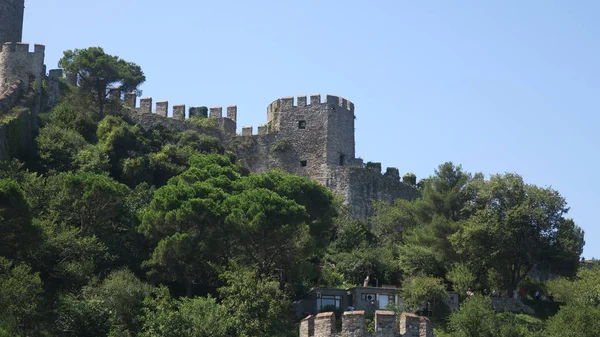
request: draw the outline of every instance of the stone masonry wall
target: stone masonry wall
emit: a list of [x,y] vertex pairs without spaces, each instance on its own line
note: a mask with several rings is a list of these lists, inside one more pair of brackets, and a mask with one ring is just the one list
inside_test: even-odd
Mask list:
[[294,105],[294,97],[282,98],[272,103],[268,109],[268,120],[267,133],[278,133],[281,139],[286,139],[295,156],[287,158],[294,162],[287,162],[285,166],[290,166],[293,172],[310,177],[312,179],[324,184],[327,174],[327,158],[329,111],[329,104],[320,102],[320,95],[312,95],[310,104],[306,104],[306,96],[302,101],[299,97],[299,105]]
[[0,91],[4,90],[15,82],[19,80],[27,87],[34,86],[37,93],[41,93],[42,87],[42,80],[45,75],[44,57],[45,51],[45,46],[41,45],[34,45],[34,52],[29,52],[29,44],[23,43],[14,43],[8,42],[0,46]]
[[20,98],[24,90],[22,81],[19,80],[15,82],[5,90],[0,90],[0,116],[1,116],[9,112],[11,108],[15,106]]
[[355,120],[354,109],[354,105],[343,98],[329,95],[327,97],[328,120],[327,131],[327,163],[334,166],[343,165],[348,165],[355,157],[355,129],[354,124]]
[[22,38],[22,33],[24,10],[24,0],[0,0],[0,46],[6,42],[21,42]]
[[345,202],[349,205],[353,212],[353,215],[358,218],[365,218],[373,214],[373,209],[372,205],[374,200],[382,200],[391,203],[397,199],[413,200],[419,197],[419,193],[416,187],[412,186],[400,181],[398,170],[394,168],[390,168],[382,175],[380,171],[359,167],[341,167],[339,166],[330,168],[326,186],[344,197]]
[[308,316],[300,322],[299,337],[434,337],[432,325],[428,318],[422,317],[407,313],[404,313],[398,317],[393,311],[376,310],[375,314],[375,332],[367,332],[364,311],[352,311],[343,313],[342,320],[342,329],[339,333],[336,328],[336,316],[331,312],[321,313],[315,316]]

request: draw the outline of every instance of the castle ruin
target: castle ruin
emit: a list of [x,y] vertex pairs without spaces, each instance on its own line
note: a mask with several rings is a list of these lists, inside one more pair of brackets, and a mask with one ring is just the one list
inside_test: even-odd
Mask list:
[[[364,219],[372,214],[373,200],[392,202],[397,199],[413,199],[419,197],[416,186],[402,182],[398,168],[387,168],[383,175],[380,163],[365,163],[355,155],[355,105],[343,97],[327,95],[323,101],[321,95],[306,96],[279,98],[267,106],[266,124],[258,126],[256,135],[252,127],[246,126],[241,129],[241,135],[237,135],[237,106],[228,106],[224,117],[222,107],[210,108],[208,117],[215,120],[222,134],[218,137],[234,149],[243,166],[251,172],[260,173],[277,168],[313,179],[340,195],[352,211],[354,217]],[[0,54],[0,114],[6,114],[16,106],[27,106],[29,119],[23,115],[19,115],[26,136],[21,143],[26,148],[32,141],[38,113],[45,107],[50,107],[58,101],[58,80],[63,77],[61,69],[52,70],[46,75],[43,45],[35,45],[31,52],[29,44],[21,43],[24,8],[24,0],[0,0]],[[118,88],[111,90],[110,95],[113,99],[123,99],[124,103],[146,129],[160,123],[155,121],[148,124],[143,115],[152,115],[168,118],[167,126],[180,131],[186,117],[186,105],[173,105],[172,118],[168,117],[169,101],[156,101],[156,108],[152,111],[153,99],[149,98],[138,99],[134,93],[121,93]],[[16,150],[7,146],[6,130],[0,124],[0,160],[14,156]],[[42,83],[46,85],[45,102],[41,101]],[[193,116],[198,109],[191,108],[187,117]],[[76,79],[68,78],[67,82],[76,86]]]

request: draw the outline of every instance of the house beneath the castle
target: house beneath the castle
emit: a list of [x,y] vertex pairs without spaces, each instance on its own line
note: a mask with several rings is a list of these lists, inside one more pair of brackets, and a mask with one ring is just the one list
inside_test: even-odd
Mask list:
[[[387,310],[392,306],[398,306],[402,307],[403,299],[400,293],[400,289],[394,286],[383,286],[379,287],[373,287],[369,286],[345,288],[319,287],[313,288],[304,295],[302,299],[294,303],[294,310],[297,317],[303,317],[329,311],[337,311],[360,310],[369,313],[373,313],[378,310]],[[459,306],[459,294],[449,290],[446,305],[453,311],[458,310]],[[425,306],[421,311],[425,313],[426,309]]]

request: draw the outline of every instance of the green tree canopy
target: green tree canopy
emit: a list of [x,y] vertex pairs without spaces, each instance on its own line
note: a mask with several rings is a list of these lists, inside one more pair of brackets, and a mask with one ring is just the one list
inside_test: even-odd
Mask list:
[[232,317],[234,329],[239,337],[270,336],[276,336],[286,329],[291,318],[291,303],[288,297],[280,288],[279,282],[272,278],[257,274],[256,271],[250,271],[236,268],[223,274],[227,284],[218,290],[223,300],[222,303]]
[[80,88],[98,108],[98,112],[102,115],[109,96],[108,89],[114,86],[125,92],[138,90],[139,85],[143,83],[146,79],[141,67],[134,63],[125,61],[117,56],[106,54],[102,47],[92,47],[85,49],[65,50],[63,57],[59,60],[58,65],[70,74],[77,74]]
[[[577,267],[584,243],[582,230],[564,217],[568,210],[564,198],[557,192],[549,188],[542,188],[524,183],[521,177],[515,174],[493,175],[489,181],[480,181],[472,203],[473,215],[466,221],[464,226],[451,238],[453,245],[459,253],[463,254],[473,261],[497,270],[503,278],[505,289],[510,293],[529,272],[543,260],[552,269],[567,275],[573,275]],[[571,263],[567,267],[564,263]]]
[[18,183],[11,179],[0,179],[0,255],[7,258],[21,260],[28,257],[28,252],[40,242],[41,238],[41,234],[39,228],[33,225],[29,205]]

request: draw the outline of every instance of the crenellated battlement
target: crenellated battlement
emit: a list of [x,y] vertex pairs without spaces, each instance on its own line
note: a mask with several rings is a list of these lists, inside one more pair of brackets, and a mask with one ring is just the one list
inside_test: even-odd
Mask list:
[[299,96],[295,98],[294,96],[280,98],[272,102],[267,109],[268,113],[283,112],[298,108],[318,108],[325,107],[330,108],[335,107],[339,107],[353,113],[354,111],[354,104],[346,99],[342,97],[331,95],[326,95],[326,98],[324,102],[321,101],[321,94],[316,94],[314,95],[310,95],[310,101],[307,100],[307,96]]
[[[186,117],[186,104],[177,104],[170,107],[170,101],[155,101],[150,97],[138,98],[136,93],[121,93],[120,89],[111,89],[108,93],[110,105],[130,115],[131,119],[148,129],[156,126],[171,127],[178,130],[193,127],[179,122],[191,117],[201,131],[210,133],[228,141],[242,140],[236,148],[247,169],[254,172],[264,172],[276,167],[310,178],[330,188],[343,196],[358,217],[370,216],[373,200],[393,201],[398,198],[414,198],[419,192],[411,185],[401,183],[398,169],[389,168],[382,174],[380,164],[366,167],[361,159],[355,156],[355,104],[343,97],[332,95],[313,95],[293,97],[281,97],[268,105],[266,123],[256,128],[257,135],[253,135],[254,127],[246,126],[241,129],[241,137],[236,139],[237,106],[190,107]],[[31,116],[34,124],[39,111],[58,104],[62,82],[77,87],[77,73],[63,73],[59,70],[51,70],[47,77],[44,63],[45,45],[21,43],[23,18],[24,0],[0,0],[0,97],[0,110],[7,111],[27,97],[32,108]],[[329,333],[315,336],[360,336],[345,326],[344,331],[338,335],[330,329]],[[377,315],[380,328],[386,316],[381,312]],[[318,326],[326,316],[320,315],[316,321]],[[351,321],[352,313],[346,313],[344,319]],[[47,80],[43,96],[42,85],[45,77]],[[208,118],[205,122],[198,122],[196,118]],[[129,108],[123,111],[121,104]],[[0,143],[4,138],[0,132]]]
[[14,42],[7,42],[0,46],[0,53],[20,53],[39,54],[44,55],[45,51],[45,45],[38,44],[34,44],[34,50],[30,51],[30,43]]
[[336,315],[332,312],[327,312],[321,313],[315,316],[311,315],[305,318],[300,322],[299,337],[405,337],[433,337],[433,329],[430,320],[427,318],[408,313],[404,313],[399,316],[392,311],[378,310],[375,313],[375,325],[374,332],[367,332],[366,320],[364,311],[348,311],[343,313],[342,318],[342,327],[341,332],[337,332]]
[[[194,117],[201,117],[202,113],[200,107],[190,107],[186,118],[186,104],[177,104],[172,106],[171,114],[169,117],[169,101],[159,101],[155,102],[155,110],[152,109],[153,103],[153,98],[149,97],[141,98],[139,108],[137,104],[137,92],[124,93],[122,101],[124,105],[140,113],[152,113],[165,118],[171,118],[179,120],[185,120]],[[232,105],[227,107],[227,115],[225,118],[222,114],[223,108],[219,106],[210,108],[210,114],[206,117],[217,120],[217,125],[221,126],[226,134],[236,134],[237,106]],[[121,100],[121,91],[117,88],[111,88],[109,91],[109,98]]]
[[42,78],[45,76],[44,57],[45,53],[45,45],[34,44],[33,51],[30,51],[30,45],[26,43],[5,42],[0,48],[0,90],[4,89],[16,81],[19,80],[23,81],[24,85],[28,87],[33,84],[31,82],[35,83],[35,90],[41,91]]

